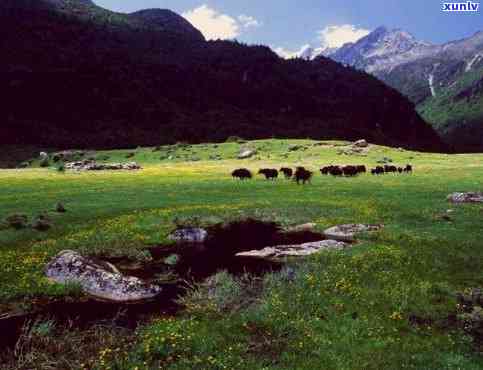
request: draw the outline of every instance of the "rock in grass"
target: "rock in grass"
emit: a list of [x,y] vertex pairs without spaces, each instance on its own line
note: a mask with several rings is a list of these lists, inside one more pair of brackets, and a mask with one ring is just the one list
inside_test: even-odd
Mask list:
[[48,231],[52,226],[52,224],[49,218],[44,215],[40,215],[33,221],[32,226],[32,228],[38,231],[43,231],[41,232]]
[[252,157],[257,154],[257,151],[252,149],[251,149],[246,148],[241,150],[237,158],[240,159],[247,159]]
[[286,229],[287,232],[309,232],[314,230],[317,226],[317,224],[313,223],[307,223],[305,224],[297,225]]
[[203,243],[206,239],[208,235],[207,231],[201,228],[184,228],[176,230],[168,236],[168,239],[178,242],[191,243]]
[[359,140],[353,143],[353,145],[354,147],[365,148],[369,146],[368,142],[364,139],[360,139],[362,140]]
[[74,251],[67,250],[61,252],[49,262],[45,269],[46,276],[52,281],[61,284],[79,284],[85,293],[100,299],[115,302],[135,302],[153,298],[160,294],[162,289],[159,286],[148,284],[138,278],[129,276],[124,276],[107,264],[102,264],[87,258]]
[[21,229],[26,228],[28,224],[28,219],[27,215],[23,214],[13,214],[5,218],[5,223],[10,227],[18,230]]
[[65,207],[64,207],[63,203],[59,202],[56,205],[56,212],[61,213],[65,213],[66,211]]
[[313,242],[295,245],[283,245],[271,247],[267,247],[260,250],[253,250],[245,252],[241,252],[236,254],[237,257],[247,257],[265,259],[278,259],[288,257],[305,257],[326,250],[342,250],[348,247],[350,245],[343,242],[334,240],[323,240],[321,241]]
[[380,230],[384,226],[382,225],[355,224],[347,224],[345,225],[340,225],[332,227],[324,231],[324,235],[329,239],[339,240],[337,241],[351,242],[355,241],[356,234],[366,232],[371,232]]
[[455,203],[483,203],[483,193],[479,192],[455,192],[457,193],[450,194],[447,198],[450,202]]

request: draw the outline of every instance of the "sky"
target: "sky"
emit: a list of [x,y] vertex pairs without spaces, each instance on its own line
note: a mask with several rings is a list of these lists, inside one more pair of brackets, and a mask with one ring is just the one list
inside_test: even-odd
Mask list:
[[200,30],[207,39],[234,39],[251,44],[265,44],[287,57],[309,45],[315,48],[337,47],[346,42],[355,41],[379,26],[404,29],[420,40],[435,43],[442,43],[470,36],[483,28],[483,1],[476,13],[450,13],[442,11],[444,1],[434,0],[207,0],[93,0],[100,6],[119,12],[129,12],[149,8],[159,8],[170,9],[182,15]]

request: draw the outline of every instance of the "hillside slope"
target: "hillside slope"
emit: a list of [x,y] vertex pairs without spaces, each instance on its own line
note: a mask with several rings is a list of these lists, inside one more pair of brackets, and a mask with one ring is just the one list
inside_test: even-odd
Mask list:
[[441,150],[443,146],[438,136],[418,115],[412,103],[371,76],[322,58],[318,63],[298,60],[286,61],[279,58],[268,48],[261,46],[248,46],[226,41],[206,42],[200,32],[181,17],[170,11],[153,9],[129,14],[119,14],[98,7],[88,0],[6,0],[0,4],[0,31],[3,36],[0,45],[4,66],[0,74],[0,92],[5,98],[0,119],[0,144],[29,144],[59,147],[116,147],[168,143],[182,140],[196,142],[211,140],[222,141],[232,134],[254,139],[275,136],[355,139],[363,137],[373,142],[429,150]]

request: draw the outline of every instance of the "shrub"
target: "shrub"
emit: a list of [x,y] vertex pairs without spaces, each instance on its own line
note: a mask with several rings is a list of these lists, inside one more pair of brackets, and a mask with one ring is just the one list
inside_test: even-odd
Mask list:
[[57,171],[60,172],[65,172],[65,166],[63,163],[61,164],[57,167]]
[[63,203],[59,202],[56,205],[56,212],[61,213],[65,213],[66,211],[65,207],[64,207]]
[[40,162],[40,167],[44,167],[43,168],[51,166],[50,165],[50,160],[47,158],[43,158]]
[[226,140],[225,142],[228,143],[244,143],[247,141],[242,138],[238,136],[229,136]]
[[39,215],[33,222],[32,224],[32,228],[38,231],[45,231],[49,230],[52,226],[50,219],[48,219],[48,217],[44,215]]
[[5,223],[10,227],[19,230],[17,229],[22,229],[27,227],[28,221],[28,217],[24,214],[14,214],[9,216],[5,219]]

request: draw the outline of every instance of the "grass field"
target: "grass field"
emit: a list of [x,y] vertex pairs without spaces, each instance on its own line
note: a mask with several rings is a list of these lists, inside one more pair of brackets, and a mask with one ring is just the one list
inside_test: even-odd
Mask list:
[[[479,344],[452,319],[461,313],[455,297],[457,292],[483,286],[483,205],[454,206],[445,197],[453,191],[481,191],[483,187],[483,155],[454,155],[419,153],[371,145],[368,155],[339,155],[344,142],[317,142],[305,140],[265,140],[246,143],[187,145],[92,153],[98,159],[109,162],[137,161],[144,170],[132,172],[60,172],[53,167],[40,169],[36,161],[30,168],[19,170],[0,170],[0,218],[23,212],[31,218],[47,212],[54,225],[48,232],[0,228],[0,313],[30,306],[34,297],[60,297],[70,293],[68,289],[52,285],[43,277],[43,266],[52,256],[63,249],[75,249],[87,254],[146,258],[146,247],[164,242],[176,220],[194,220],[206,224],[250,216],[278,221],[285,226],[314,221],[319,231],[340,223],[382,223],[386,226],[382,232],[369,236],[349,252],[326,252],[293,265],[296,273],[294,280],[287,280],[285,271],[266,275],[264,279],[236,278],[220,273],[215,290],[201,286],[183,299],[187,308],[174,318],[157,318],[134,333],[132,341],[105,341],[86,355],[56,365],[30,368],[81,368],[122,369],[483,369]],[[270,182],[258,178],[245,182],[234,181],[230,175],[232,169],[291,166],[302,165],[317,172],[311,184],[302,187],[285,180]],[[414,175],[359,176],[355,178],[322,177],[317,168],[330,164],[364,164],[372,168],[384,157],[391,158],[396,165],[413,164]],[[259,154],[248,160],[236,160],[240,147],[255,147]],[[64,202],[67,214],[55,213],[55,203]],[[294,144],[302,146],[299,150],[289,151]],[[451,208],[450,220],[442,217]]]

